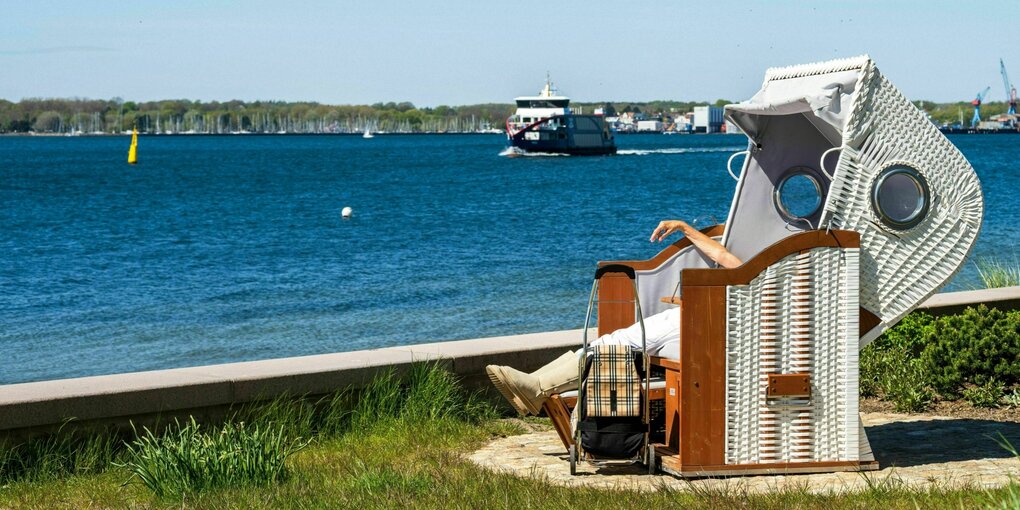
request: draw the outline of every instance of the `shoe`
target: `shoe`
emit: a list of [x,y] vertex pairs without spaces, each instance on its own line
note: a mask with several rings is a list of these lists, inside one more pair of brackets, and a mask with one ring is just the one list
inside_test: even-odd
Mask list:
[[540,413],[543,405],[550,395],[578,388],[578,355],[574,352],[570,351],[532,373],[528,374],[506,366],[489,365],[485,368],[490,379],[505,398],[523,415]]

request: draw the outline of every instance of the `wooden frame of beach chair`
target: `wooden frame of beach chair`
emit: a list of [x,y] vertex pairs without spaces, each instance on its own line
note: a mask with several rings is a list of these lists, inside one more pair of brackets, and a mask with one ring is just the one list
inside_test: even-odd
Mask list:
[[[666,370],[666,440],[656,448],[661,470],[684,477],[869,470],[878,468],[858,414],[858,351],[946,284],[961,268],[977,239],[983,213],[983,200],[977,175],[961,153],[864,57],[767,70],[763,87],[750,101],[726,107],[726,116],[748,135],[748,149],[736,188],[726,225],[706,230],[745,263],[734,269],[715,268],[682,239],[650,260],[600,263],[629,265],[635,270],[641,303],[660,302],[660,308],[642,306],[646,317],[668,306],[681,306],[681,336],[676,359],[656,360]],[[598,327],[600,336],[634,323],[633,288],[623,275],[607,274],[599,290]],[[790,177],[809,176],[822,202],[812,211],[793,217],[781,205],[780,190]],[[546,408],[562,437],[569,437],[569,412],[566,403],[554,397]]]

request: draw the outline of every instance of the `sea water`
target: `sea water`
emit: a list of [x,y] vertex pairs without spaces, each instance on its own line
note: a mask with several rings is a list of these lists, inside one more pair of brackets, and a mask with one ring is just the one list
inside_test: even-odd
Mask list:
[[[127,137],[0,137],[0,349],[0,384],[343,351],[396,345],[575,328],[580,328],[596,261],[650,258],[663,247],[647,240],[660,219],[725,219],[735,184],[724,167],[730,154],[745,147],[745,138],[732,135],[686,136],[618,135],[619,155],[607,157],[506,157],[501,135],[378,136],[370,140],[349,136],[142,136],[137,166],[126,165]],[[952,138],[977,169],[985,191],[986,215],[975,256],[1017,261],[1020,215],[1017,199],[1020,135],[960,136]],[[972,262],[949,288],[964,289],[976,284]],[[340,216],[344,206],[354,209],[350,219]]]

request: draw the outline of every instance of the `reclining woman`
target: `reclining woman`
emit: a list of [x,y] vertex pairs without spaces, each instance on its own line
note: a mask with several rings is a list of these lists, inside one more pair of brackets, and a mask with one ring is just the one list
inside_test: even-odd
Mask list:
[[[488,365],[485,370],[495,386],[521,415],[538,414],[551,394],[576,389],[578,384],[578,359],[581,354],[579,350],[568,352],[530,374],[519,371],[507,366]],[[650,237],[650,242],[661,241],[675,232],[680,232],[690,240],[694,247],[721,267],[734,268],[743,263],[718,242],[680,220],[666,220],[659,223]],[[651,356],[666,353],[677,353],[679,348],[681,308],[675,307],[644,319],[647,350]],[[603,336],[594,341],[589,345],[629,345],[633,349],[641,349],[641,332],[639,323]]]

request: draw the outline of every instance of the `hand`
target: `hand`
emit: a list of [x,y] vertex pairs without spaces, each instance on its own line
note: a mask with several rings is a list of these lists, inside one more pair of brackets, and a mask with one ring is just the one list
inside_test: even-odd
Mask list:
[[689,226],[682,220],[665,220],[660,222],[653,232],[650,238],[650,242],[660,241],[660,242],[673,233],[677,231],[684,231],[682,230]]

